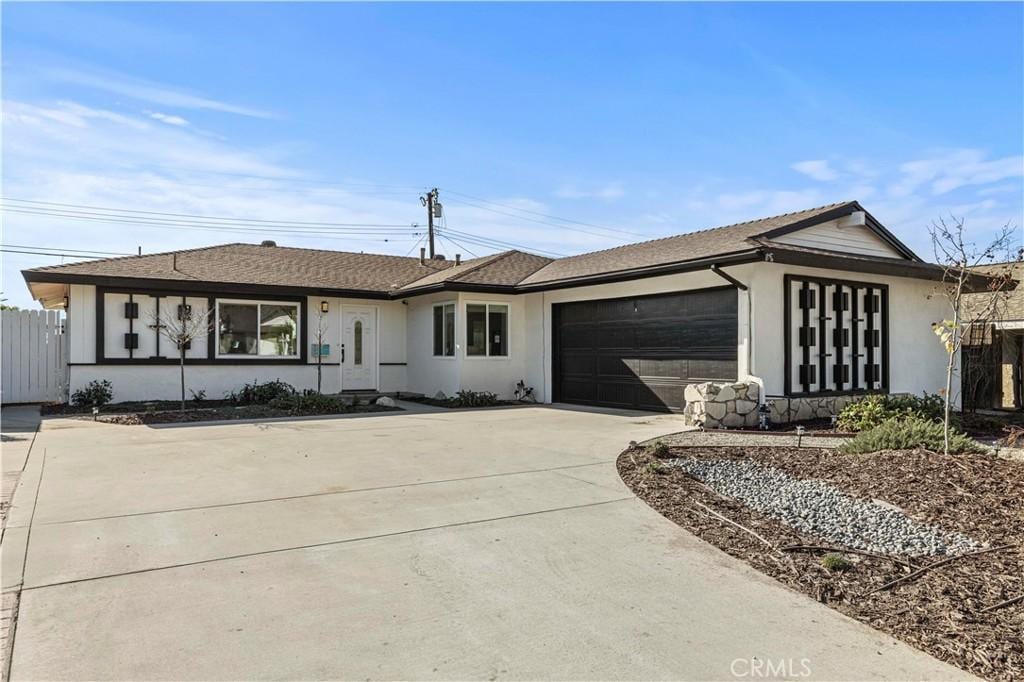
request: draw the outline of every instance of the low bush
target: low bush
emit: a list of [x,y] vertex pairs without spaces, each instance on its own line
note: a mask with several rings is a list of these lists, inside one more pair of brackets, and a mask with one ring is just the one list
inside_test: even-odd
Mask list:
[[291,397],[297,394],[296,389],[288,383],[277,379],[261,384],[254,380],[251,384],[247,383],[240,389],[227,393],[226,398],[231,402],[238,405],[259,404],[268,404],[275,399]]
[[[888,419],[877,426],[861,432],[840,447],[840,452],[847,454],[858,454],[889,450],[912,449],[920,447],[933,451],[942,451],[944,447],[943,424],[932,420],[910,417]],[[980,452],[982,449],[980,445],[961,432],[955,430],[951,432],[950,453]]]
[[71,401],[73,405],[81,407],[101,406],[110,402],[113,398],[112,383],[108,380],[95,380],[90,382],[84,387],[73,392],[71,396]]
[[649,451],[652,456],[659,459],[666,458],[670,455],[670,451],[668,445],[659,440],[650,447]]
[[843,572],[852,568],[852,564],[840,554],[834,553],[828,553],[823,556],[821,560],[822,567],[831,572]]
[[940,395],[926,393],[921,396],[877,394],[868,396],[845,407],[839,414],[837,424],[840,429],[857,432],[873,428],[888,420],[910,418],[937,421],[943,418],[944,402]]
[[292,414],[322,414],[343,413],[348,411],[348,407],[340,397],[323,395],[313,391],[304,391],[306,392],[273,398],[268,404],[271,408],[285,410]]
[[480,407],[495,406],[500,403],[495,393],[484,391],[478,391],[462,390],[457,393],[455,397],[451,398],[451,402],[454,407]]

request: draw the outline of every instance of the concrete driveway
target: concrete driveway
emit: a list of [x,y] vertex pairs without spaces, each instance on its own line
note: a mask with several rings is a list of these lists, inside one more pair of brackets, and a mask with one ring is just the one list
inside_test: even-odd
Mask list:
[[[819,679],[961,679],[968,676],[785,588],[683,531],[636,499],[618,479],[613,460],[628,442],[680,430],[678,418],[533,407],[514,409],[166,428],[122,427],[69,420],[45,421],[30,454],[8,523],[27,543],[11,679],[494,679],[723,679],[766,676],[765,660],[792,676]],[[5,555],[5,586],[14,578],[15,560]]]

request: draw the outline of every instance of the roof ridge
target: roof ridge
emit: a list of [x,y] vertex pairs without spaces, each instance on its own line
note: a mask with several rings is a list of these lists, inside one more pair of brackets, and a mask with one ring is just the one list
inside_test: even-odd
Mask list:
[[133,259],[148,258],[178,254],[183,253],[190,253],[246,244],[241,242],[230,242],[232,243],[216,244],[207,246],[159,252],[138,254],[131,254],[106,258],[90,259],[44,266],[29,269],[34,271],[57,269],[64,267],[83,264],[84,263],[103,263]]
[[[389,254],[371,253],[363,251],[359,252],[333,249],[327,249],[278,245],[276,243],[272,246],[265,246],[258,244],[247,242],[233,242],[222,246],[250,246],[264,248],[273,248],[300,251],[307,251],[337,254],[370,255],[381,257],[398,259],[403,260],[420,260],[415,256],[401,256]],[[439,263],[445,261],[435,261]]]
[[512,249],[481,257],[480,260],[489,259],[484,262],[477,264],[472,267],[465,270],[452,277],[453,280],[477,271],[482,268],[486,267],[506,258],[517,250]]
[[629,248],[641,245],[654,243],[682,237],[738,227],[754,223],[772,220],[798,214],[837,208],[844,205],[856,203],[852,201],[843,201],[811,208],[788,212],[714,227],[701,229],[638,242],[633,242],[614,247],[584,253],[552,260],[556,262],[570,258],[575,258],[614,251],[620,249]]
[[[484,261],[476,264],[458,273],[458,276],[462,276],[478,270],[511,253],[511,250],[483,256],[473,259],[473,261]],[[453,261],[444,261],[452,264],[451,267],[425,274],[423,276],[401,285],[397,288],[401,288],[414,287],[416,283],[440,273],[449,273],[456,268],[461,266],[455,265]],[[472,261],[466,261],[467,266]],[[453,277],[444,280],[455,279],[454,275]]]

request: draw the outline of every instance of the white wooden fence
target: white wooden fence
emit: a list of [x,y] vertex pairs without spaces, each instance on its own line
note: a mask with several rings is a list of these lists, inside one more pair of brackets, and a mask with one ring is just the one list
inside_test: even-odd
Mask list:
[[68,382],[66,347],[62,321],[58,311],[15,310],[1,310],[0,315],[0,373],[2,380],[0,387],[0,401],[4,404],[59,401],[65,401]]

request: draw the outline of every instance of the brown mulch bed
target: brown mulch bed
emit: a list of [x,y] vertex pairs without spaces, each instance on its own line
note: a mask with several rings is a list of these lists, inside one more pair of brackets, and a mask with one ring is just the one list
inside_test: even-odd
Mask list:
[[[400,407],[387,407],[374,404],[362,404],[342,411],[290,410],[276,408],[265,405],[226,406],[206,408],[190,408],[183,412],[179,410],[128,412],[122,412],[98,415],[96,421],[113,424],[126,425],[142,425],[252,419],[361,413],[401,411]],[[93,419],[91,415],[76,417],[83,419]]]
[[[888,451],[865,455],[847,455],[815,447],[672,447],[668,457],[749,458],[799,477],[826,480],[850,495],[895,504],[912,518],[965,534],[991,547],[1014,545],[1008,549],[959,558],[899,584],[871,593],[885,584],[944,557],[892,559],[840,551],[853,566],[845,572],[829,572],[820,563],[825,550],[780,551],[786,546],[822,546],[822,541],[751,510],[734,499],[721,496],[697,480],[653,457],[647,448],[639,447],[622,452],[617,463],[622,480],[644,501],[672,521],[790,587],[973,674],[1001,682],[1024,679],[1024,601],[987,611],[983,611],[1024,594],[1024,462],[1009,461],[986,455],[945,456],[927,451]],[[772,546],[702,509],[700,504],[759,535]]]

